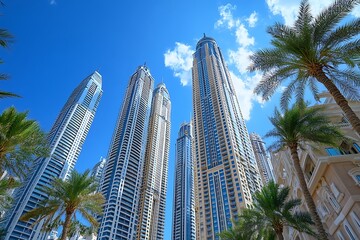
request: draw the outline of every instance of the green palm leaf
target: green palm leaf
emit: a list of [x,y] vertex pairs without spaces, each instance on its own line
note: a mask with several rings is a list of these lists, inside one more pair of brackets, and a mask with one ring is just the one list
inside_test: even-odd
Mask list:
[[76,212],[80,213],[94,228],[98,227],[98,223],[94,215],[102,215],[102,205],[104,204],[105,200],[101,193],[95,193],[97,186],[95,183],[94,178],[89,177],[89,172],[87,169],[83,174],[73,171],[68,179],[64,181],[64,180],[58,178],[53,180],[52,184],[48,187],[44,187],[44,192],[48,197],[41,202],[38,207],[24,214],[21,218],[22,221],[27,221],[30,219],[36,219],[35,224],[44,219],[45,220],[44,227],[46,228],[52,222],[59,222],[64,216],[66,221],[62,221],[63,230],[61,240],[65,240],[67,236],[71,235],[71,230],[70,230],[72,222],[76,222]]
[[[310,210],[313,219],[317,227],[319,239],[328,239],[317,212],[315,204],[311,196],[306,184],[303,171],[302,171],[297,153],[299,147],[303,145],[312,143],[335,146],[345,138],[338,127],[334,126],[325,116],[321,114],[322,108],[316,106],[309,109],[305,103],[300,101],[291,108],[286,110],[282,113],[276,109],[273,116],[269,118],[274,128],[266,134],[266,137],[272,137],[276,140],[274,144],[270,146],[272,151],[278,151],[286,148],[290,149],[293,162],[300,184],[302,190],[304,194],[306,202]],[[289,220],[289,226],[295,227],[305,227],[303,232],[312,233],[312,230],[294,220]],[[293,200],[295,201],[289,201],[283,208],[287,211],[299,204],[299,201]],[[297,218],[307,219],[311,217],[302,213],[297,216]]]
[[0,176],[4,171],[8,171],[11,175],[15,175],[21,178],[24,177],[27,171],[37,157],[43,157],[48,155],[48,151],[46,137],[36,121],[27,119],[28,112],[17,112],[14,107],[10,107],[3,112],[0,116]]
[[279,86],[288,85],[281,97],[281,108],[285,110],[294,95],[297,101],[303,101],[305,87],[309,87],[316,100],[319,100],[317,84],[322,83],[346,115],[354,129],[360,134],[360,119],[350,107],[346,98],[353,100],[360,100],[359,78],[360,54],[360,41],[358,37],[360,33],[360,19],[343,21],[359,2],[358,0],[338,0],[315,17],[311,15],[310,6],[307,0],[303,0],[300,5],[298,16],[293,27],[277,23],[267,29],[272,38],[271,43],[272,47],[255,52],[250,58],[252,62],[248,69],[252,71],[263,71],[263,80],[254,88],[254,93],[262,96],[263,100],[268,100],[276,91]]

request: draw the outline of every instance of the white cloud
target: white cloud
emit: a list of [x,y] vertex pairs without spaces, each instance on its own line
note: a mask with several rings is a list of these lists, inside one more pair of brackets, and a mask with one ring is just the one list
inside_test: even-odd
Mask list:
[[[239,18],[235,18],[232,11],[236,9],[236,7],[229,4],[219,7],[220,19],[215,24],[215,29],[223,26],[234,33],[237,45],[237,49],[227,49],[229,65],[234,65],[239,74],[237,74],[233,71],[230,71],[230,73],[238,99],[243,116],[245,120],[249,120],[252,107],[255,101],[256,102],[263,104],[261,97],[253,94],[254,88],[261,79],[262,75],[260,73],[250,74],[246,71],[251,62],[249,57],[253,54],[251,48],[255,43],[255,39],[249,33],[245,25],[241,22]],[[245,19],[248,23],[248,27],[254,27],[257,21],[257,13],[253,12],[249,17]]]
[[262,104],[264,103],[260,96],[254,95],[253,91],[255,87],[260,81],[262,77],[261,73],[257,73],[253,76],[244,75],[238,76],[234,73],[234,72],[230,71],[230,73],[237,96],[241,110],[242,113],[245,120],[250,120],[250,115],[253,104],[255,102]]
[[[266,0],[266,2],[269,8],[273,15],[281,15],[284,19],[286,25],[292,25],[294,22],[296,18],[298,12],[300,1],[296,0]],[[334,0],[309,0],[309,3],[311,7],[312,13],[315,16],[319,13],[325,8],[329,6],[333,1]],[[352,13],[355,17],[360,17],[360,6],[356,7]]]
[[180,81],[183,86],[190,85],[191,81],[192,55],[194,51],[190,48],[192,47],[183,43],[176,42],[175,44],[175,48],[172,50],[168,49],[164,55],[165,61],[165,66],[168,67],[174,71],[174,76],[180,78]]
[[244,24],[240,23],[239,23],[236,30],[235,35],[236,33],[236,40],[239,45],[243,47],[246,47],[254,45],[255,40],[253,37],[249,37],[249,35],[248,31],[245,27]]
[[258,14],[254,11],[246,20],[248,23],[249,27],[255,27],[256,24],[258,19],[257,15]]
[[245,47],[240,46],[237,50],[228,50],[229,58],[229,64],[234,64],[238,71],[242,74],[246,74],[247,72],[247,67],[250,65],[251,61],[249,57],[252,55],[252,51]]
[[228,29],[231,29],[236,26],[239,22],[239,20],[233,18],[232,11],[236,9],[236,6],[234,6],[229,3],[225,5],[223,5],[218,8],[219,12],[221,18],[215,23],[215,28],[222,27],[220,26],[226,25]]

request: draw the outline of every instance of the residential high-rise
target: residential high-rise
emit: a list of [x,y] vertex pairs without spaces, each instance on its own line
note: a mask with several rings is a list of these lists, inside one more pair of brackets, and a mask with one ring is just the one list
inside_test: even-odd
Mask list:
[[262,182],[265,184],[269,182],[270,180],[274,180],[274,177],[271,163],[268,153],[267,155],[265,144],[259,135],[255,133],[250,133],[250,138],[252,145],[259,170]]
[[130,78],[113,135],[100,187],[100,192],[102,192],[106,200],[104,207],[104,212],[101,221],[98,237],[99,240],[108,240],[112,239],[123,240],[131,240],[136,238],[136,229],[138,222],[138,207],[145,154],[152,97],[154,80],[146,66],[140,66]]
[[37,159],[33,172],[28,178],[22,187],[15,194],[15,202],[14,206],[7,214],[4,224],[6,230],[8,231],[5,239],[15,240],[24,239],[40,239],[44,237],[40,232],[42,226],[41,222],[33,227],[34,219],[25,222],[18,220],[24,213],[38,206],[39,202],[47,197],[43,192],[42,187],[49,185],[54,177],[66,179],[73,169],[91,125],[102,94],[102,76],[97,72],[95,72],[84,79],[72,93],[60,113],[48,136],[48,140],[50,148],[50,153],[49,157]]
[[174,191],[173,205],[172,240],[196,240],[195,208],[194,183],[194,167],[192,155],[192,143],[193,139],[192,132],[192,125],[188,123],[183,123],[180,128],[176,144],[175,172]]
[[225,230],[232,225],[231,220],[237,218],[241,208],[250,206],[252,199],[251,194],[261,188],[261,181],[245,122],[242,116],[234,87],[221,52],[214,39],[204,36],[197,44],[194,55],[192,75],[193,79],[193,103],[194,125],[194,148],[195,176],[197,237],[199,239],[218,239],[217,233]]
[[96,184],[100,184],[101,178],[103,171],[104,168],[106,163],[106,159],[102,157],[100,157],[100,161],[97,163],[96,163],[91,172],[91,176],[95,178],[95,181],[98,183]]
[[137,230],[137,239],[148,240],[148,239],[159,240],[164,238],[165,210],[167,186],[168,168],[168,163],[170,143],[170,131],[171,123],[170,119],[171,111],[171,103],[169,93],[164,84],[162,83],[155,88],[153,95],[150,118],[148,136],[143,175],[140,197],[139,210],[139,218]]

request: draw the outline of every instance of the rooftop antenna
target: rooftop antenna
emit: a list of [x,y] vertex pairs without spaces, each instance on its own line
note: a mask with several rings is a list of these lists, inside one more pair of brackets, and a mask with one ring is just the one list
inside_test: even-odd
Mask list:
[[205,32],[203,37],[205,38],[206,36]]
[[144,63],[144,66],[146,66],[146,60]]

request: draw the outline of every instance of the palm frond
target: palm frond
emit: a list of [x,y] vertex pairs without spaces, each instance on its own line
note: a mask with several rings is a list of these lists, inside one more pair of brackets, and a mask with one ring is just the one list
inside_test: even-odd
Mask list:
[[308,31],[311,26],[310,25],[311,22],[313,18],[311,14],[311,11],[310,6],[307,0],[302,0],[300,4],[299,11],[297,18],[295,22],[294,26],[297,32],[301,32]]
[[351,70],[347,70],[339,71],[335,70],[328,74],[333,80],[334,78],[334,83],[338,88],[342,90],[343,95],[348,99],[353,100],[360,100],[360,74],[356,71]]
[[322,41],[322,45],[324,49],[331,49],[335,47],[339,46],[339,44],[343,45],[344,41],[345,42],[351,41],[353,37],[358,36],[360,33],[360,19],[356,19],[339,26],[332,31],[328,33],[328,34]]
[[4,47],[8,47],[8,44],[13,41],[13,37],[8,31],[4,29],[0,29],[0,46]]
[[220,234],[223,239],[235,240],[248,238],[246,239],[275,239],[275,230],[283,229],[283,226],[295,226],[298,231],[302,232],[313,233],[311,227],[313,223],[309,218],[309,214],[305,212],[293,212],[295,207],[299,205],[301,201],[300,199],[289,199],[289,187],[280,188],[280,186],[272,181],[271,181],[260,190],[254,194],[254,201],[253,208],[247,209],[243,209],[239,217],[239,219],[233,226],[233,228]]
[[[44,219],[45,220],[44,225],[47,226],[53,221],[60,221],[64,215],[68,216],[72,221],[76,221],[76,212],[79,212],[92,226],[97,227],[98,223],[92,214],[101,215],[102,211],[102,206],[104,203],[104,197],[99,193],[93,193],[96,189],[96,185],[94,182],[94,178],[89,176],[89,170],[86,170],[82,175],[74,170],[66,181],[56,177],[52,182],[51,186],[44,186],[42,190],[48,197],[43,200],[39,205],[39,206],[24,214],[21,219],[25,221],[31,219],[35,219],[35,224]],[[62,226],[64,227],[65,221]]]
[[310,78],[312,79],[309,79],[308,84],[311,92],[314,97],[314,98],[317,102],[320,101],[319,94],[319,90],[316,83],[314,79]]
[[337,0],[332,4],[326,8],[316,16],[313,22],[313,32],[314,30],[313,37],[314,41],[316,44],[320,43],[325,38],[328,33],[332,31],[338,23],[347,16],[358,3],[358,0]]

